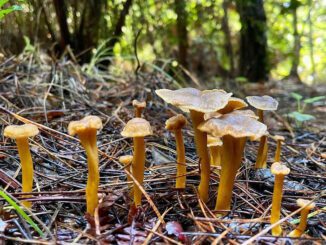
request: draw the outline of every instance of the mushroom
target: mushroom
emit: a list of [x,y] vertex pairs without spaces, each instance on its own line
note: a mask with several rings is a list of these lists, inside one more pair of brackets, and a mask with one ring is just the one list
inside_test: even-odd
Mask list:
[[186,125],[186,119],[181,113],[177,115],[170,118],[166,121],[166,126],[165,128],[170,131],[173,131],[175,135],[176,146],[177,152],[177,169],[176,184],[176,188],[179,189],[184,189],[186,185],[186,168],[185,153],[185,149],[182,132],[182,128]]
[[[284,176],[288,175],[290,173],[290,169],[288,168],[284,165],[278,162],[276,162],[272,164],[271,169],[271,173],[275,175],[274,189],[273,192],[272,202],[271,219],[270,218],[271,224],[273,224],[279,221],[280,217],[281,204],[282,200],[283,192]],[[276,236],[280,236],[282,232],[282,229],[280,225],[278,225],[272,228],[272,235]]]
[[246,138],[248,137],[252,140],[258,139],[267,132],[267,126],[251,117],[250,117],[239,114],[234,114],[226,114],[218,118],[212,118],[200,124],[198,128],[202,131],[210,134],[216,137],[222,138],[223,145],[222,145],[221,168],[220,183],[218,188],[218,192],[215,210],[224,213],[230,209],[232,192],[237,171],[241,164]]
[[132,104],[135,109],[135,117],[139,117],[140,118],[142,114],[142,112],[144,109],[145,107],[146,109],[146,102],[144,101],[133,100],[132,103]]
[[78,121],[73,121],[69,123],[68,128],[68,133],[73,136],[77,134],[83,147],[86,151],[88,167],[88,176],[86,188],[86,194],[87,214],[88,212],[92,217],[98,204],[98,197],[99,175],[99,161],[97,143],[97,138],[96,134],[98,129],[102,128],[102,123],[100,118],[96,116],[87,116],[82,119]]
[[[246,97],[247,100],[250,105],[257,109],[257,113],[261,122],[264,123],[264,115],[263,111],[272,111],[277,110],[278,106],[278,101],[271,97],[266,95],[262,96],[250,96]],[[267,135],[265,135],[261,138],[259,147],[256,161],[255,168],[266,168],[267,162],[268,145],[267,140]]]
[[[37,135],[39,132],[38,128],[32,124],[25,124],[23,125],[13,125],[7,126],[4,130],[4,136],[15,140],[17,147],[20,159],[22,171],[22,192],[32,192],[33,182],[33,163],[30,151],[28,138]],[[30,208],[32,202],[24,201],[21,203],[26,207]],[[25,197],[29,197],[26,194]]]
[[283,136],[275,135],[274,137],[274,141],[275,140],[277,141],[277,145],[275,153],[274,162],[280,162],[281,150],[282,142],[284,142],[285,138]]
[[202,201],[207,202],[208,200],[209,181],[210,173],[210,167],[209,156],[207,146],[207,136],[206,132],[201,132],[198,128],[199,124],[204,121],[204,114],[217,111],[223,108],[227,105],[228,101],[232,94],[218,89],[201,91],[194,88],[181,88],[183,89],[173,90],[164,89],[156,90],[156,93],[166,102],[178,107],[185,112],[189,112],[192,122],[194,133],[196,149],[200,162],[200,183],[198,189],[199,195]]
[[[129,120],[123,129],[121,135],[125,137],[133,137],[134,149],[132,167],[132,173],[135,179],[142,185],[144,177],[145,157],[145,146],[144,137],[153,134],[152,129],[149,122],[142,118],[134,118]],[[141,201],[142,193],[140,189],[137,185],[134,185],[134,202],[136,206],[141,206]]]
[[223,108],[217,111],[222,114],[226,114],[232,112],[232,111],[241,109],[247,107],[248,105],[245,101],[239,98],[234,97],[230,97],[232,98],[229,98],[227,105]]
[[[133,156],[131,155],[126,155],[119,157],[119,162],[124,165],[125,165],[126,170],[130,173],[131,173],[131,165],[133,160]],[[127,181],[130,182],[132,181],[132,179],[128,174],[127,176]]]
[[209,149],[210,153],[211,166],[216,166],[214,167],[221,166],[221,155],[222,145],[223,143],[219,137],[215,137],[210,135],[207,135],[207,145]]
[[306,228],[307,224],[307,220],[309,212],[315,207],[315,203],[308,200],[302,199],[298,199],[297,201],[297,205],[301,208],[302,208],[300,215],[301,215],[299,225],[293,231],[288,234],[289,237],[300,237],[304,232]]

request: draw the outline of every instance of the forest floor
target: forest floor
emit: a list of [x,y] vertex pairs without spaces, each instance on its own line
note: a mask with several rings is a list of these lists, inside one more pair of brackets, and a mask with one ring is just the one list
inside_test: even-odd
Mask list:
[[[325,102],[315,103],[306,109],[317,119],[298,126],[287,117],[287,113],[296,110],[296,105],[289,93],[295,91],[307,97],[326,94],[326,86],[310,87],[288,81],[273,81],[264,85],[246,84],[241,87],[231,82],[220,87],[243,99],[247,95],[259,95],[268,94],[279,100],[280,108],[275,112],[266,114],[266,121],[271,135],[283,135],[286,139],[282,151],[282,160],[292,171],[286,178],[282,210],[284,237],[272,237],[269,228],[269,220],[273,178],[268,169],[256,172],[253,168],[258,146],[258,142],[248,142],[234,189],[232,211],[226,216],[217,218],[213,211],[219,177],[216,171],[211,172],[210,200],[205,204],[200,202],[196,191],[199,181],[198,160],[195,152],[192,129],[189,124],[184,131],[188,169],[187,188],[182,192],[174,188],[176,170],[174,137],[163,128],[165,120],[181,111],[165,103],[153,92],[160,88],[175,88],[175,84],[163,73],[146,73],[116,78],[104,73],[96,78],[86,75],[79,67],[68,61],[54,64],[41,57],[37,60],[27,56],[3,60],[0,64],[0,106],[1,133],[6,125],[30,122],[37,124],[41,133],[31,141],[31,149],[35,167],[34,190],[28,200],[33,203],[32,209],[25,211],[44,233],[42,238],[4,199],[0,199],[0,239],[20,243],[46,244],[56,242],[60,244],[69,243],[134,244],[162,242],[166,244],[184,243],[188,244],[249,243],[255,240],[261,243],[324,243],[326,238],[326,215],[325,211],[326,167],[326,109]],[[151,123],[155,134],[147,138],[146,168],[144,188],[147,194],[140,209],[130,211],[130,201],[124,168],[117,160],[120,155],[132,154],[132,140],[121,137],[120,133],[125,123],[135,115],[131,103],[133,99],[144,100],[148,103],[143,116]],[[104,128],[97,134],[100,158],[100,204],[96,218],[85,217],[85,187],[87,176],[86,157],[78,139],[67,135],[68,123],[91,114],[101,117]],[[18,154],[14,142],[0,135],[0,183],[4,191],[14,200],[18,202],[24,199],[21,195],[21,174]],[[297,210],[296,201],[299,197],[312,200],[317,204],[313,214],[309,219],[307,231],[301,238],[291,239],[285,236],[297,225],[299,215],[292,212]],[[272,164],[276,144],[271,138],[269,145],[268,167]],[[116,81],[108,83],[108,79]]]

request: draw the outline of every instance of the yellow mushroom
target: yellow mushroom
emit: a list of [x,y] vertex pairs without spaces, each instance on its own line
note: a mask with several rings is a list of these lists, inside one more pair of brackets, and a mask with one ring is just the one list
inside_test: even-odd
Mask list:
[[215,166],[216,167],[221,166],[221,154],[223,141],[218,137],[216,137],[209,135],[207,137],[207,145],[209,149],[210,153],[211,166]]
[[259,138],[266,133],[267,127],[262,123],[258,122],[255,118],[239,114],[229,113],[231,114],[226,114],[218,118],[212,118],[200,124],[198,128],[202,131],[210,134],[216,137],[222,138],[223,145],[222,146],[221,169],[220,181],[219,185],[215,210],[221,213],[227,213],[231,205],[232,191],[234,184],[236,175],[241,163],[247,136],[252,140],[260,139]]
[[228,101],[232,94],[231,93],[227,93],[223,90],[219,90],[217,89],[201,91],[194,88],[183,88],[176,90],[161,89],[155,91],[164,101],[178,107],[185,112],[190,113],[194,134],[196,149],[200,162],[200,183],[198,188],[199,196],[203,202],[207,202],[208,200],[209,183],[210,175],[210,163],[207,145],[207,134],[198,130],[199,124],[204,122],[204,113],[215,112],[223,108],[227,105]]
[[274,138],[275,141],[276,139],[277,143],[276,149],[275,153],[274,162],[280,162],[281,158],[280,160],[281,154],[281,150],[282,142],[284,142],[285,138],[283,136],[275,135]]
[[222,114],[226,114],[231,112],[237,110],[247,107],[248,105],[245,101],[239,98],[234,97],[230,97],[226,106],[218,111],[218,112]]
[[[247,100],[250,105],[257,109],[257,113],[259,117],[259,121],[263,123],[264,123],[264,111],[272,111],[277,110],[278,106],[278,102],[273,98],[269,96],[263,95],[265,96],[250,96],[246,97]],[[265,135],[261,137],[260,143],[257,155],[257,158],[255,166],[256,169],[261,168],[266,168],[267,164],[268,144],[267,139],[267,135]]]
[[[124,165],[125,165],[126,170],[130,173],[132,174],[131,167],[133,159],[133,156],[131,155],[126,155],[119,157],[119,162]],[[132,184],[132,178],[127,173],[127,181],[129,182],[128,185],[128,186],[130,190],[130,197],[134,196],[133,195]]]
[[297,204],[300,208],[304,208],[301,211],[300,216],[301,214],[299,225],[293,231],[288,234],[289,237],[300,237],[304,232],[306,228],[307,224],[307,220],[309,212],[315,207],[315,203],[308,200],[300,199],[297,200]]
[[[25,124],[23,125],[13,125],[7,126],[4,130],[4,136],[15,140],[17,147],[20,159],[22,170],[22,192],[32,192],[33,182],[33,163],[30,151],[28,138],[37,135],[39,132],[38,128],[32,124]],[[31,208],[31,203],[27,201],[23,201],[22,204],[26,207]],[[28,197],[26,194],[24,197]]]
[[135,117],[139,117],[139,119],[142,115],[142,111],[146,108],[146,102],[144,101],[133,100],[132,103],[132,104],[135,109]]
[[86,188],[86,196],[87,212],[92,216],[94,215],[95,209],[98,205],[98,197],[99,175],[99,162],[96,133],[98,129],[102,128],[102,123],[100,118],[96,116],[87,116],[79,121],[73,121],[69,123],[68,129],[68,133],[73,136],[77,134],[83,147],[86,151],[88,167],[88,176]]
[[[129,120],[121,133],[122,136],[127,137],[132,137],[133,139],[134,147],[132,167],[132,173],[135,179],[142,185],[144,179],[145,157],[145,144],[144,137],[153,134],[152,129],[148,121],[144,119],[140,118],[134,118]],[[141,206],[142,193],[138,186],[134,184],[134,190],[133,188],[134,198],[134,202],[136,206]]]
[[[271,173],[275,175],[274,189],[273,192],[272,202],[271,219],[270,218],[271,224],[273,224],[279,221],[281,212],[281,207],[283,192],[284,177],[290,173],[290,169],[278,162],[276,162],[272,164],[271,169]],[[278,225],[273,228],[272,229],[272,235],[275,236],[280,236],[282,233],[282,229],[280,225]]]
[[176,146],[177,152],[177,169],[176,184],[176,188],[179,189],[184,189],[186,186],[186,172],[187,172],[186,168],[185,153],[185,149],[182,132],[182,128],[186,125],[186,119],[181,113],[177,115],[170,118],[166,121],[166,126],[165,128],[170,131],[173,131],[175,135]]

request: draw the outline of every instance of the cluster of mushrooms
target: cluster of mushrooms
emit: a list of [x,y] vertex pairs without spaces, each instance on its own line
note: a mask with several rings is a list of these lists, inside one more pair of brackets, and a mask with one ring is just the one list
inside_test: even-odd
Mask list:
[[[227,214],[231,207],[232,192],[237,172],[240,167],[247,139],[260,141],[255,167],[257,169],[266,168],[268,147],[267,140],[270,136],[264,123],[264,110],[277,110],[278,102],[270,96],[250,96],[246,98],[248,103],[257,110],[257,115],[251,110],[245,109],[248,105],[244,100],[232,97],[232,93],[217,89],[201,91],[194,88],[183,88],[176,90],[160,89],[155,92],[166,102],[179,108],[184,112],[190,114],[194,133],[194,139],[200,166],[200,183],[198,187],[198,193],[201,201],[207,202],[209,198],[209,190],[211,169],[212,165],[220,177],[215,210],[218,215]],[[153,134],[150,123],[142,117],[142,110],[146,107],[146,103],[134,100],[133,105],[135,109],[135,117],[127,122],[121,133],[123,137],[133,138],[133,155],[124,155],[119,158],[119,162],[123,164],[127,173],[127,179],[129,184],[130,196],[135,206],[141,206],[142,198],[145,163],[145,137]],[[78,135],[82,146],[85,150],[87,156],[88,170],[88,178],[86,188],[86,195],[87,213],[93,216],[99,203],[98,197],[99,179],[99,161],[96,135],[98,130],[102,128],[102,123],[100,118],[96,116],[87,116],[81,120],[70,122],[67,130],[70,135]],[[22,191],[28,193],[32,192],[33,180],[33,164],[30,152],[28,138],[39,134],[38,128],[32,124],[6,126],[3,135],[16,140],[22,168]],[[271,214],[272,234],[276,236],[282,235],[282,229],[279,223],[284,181],[285,176],[289,174],[290,169],[280,163],[281,147],[284,138],[280,136],[273,136],[277,143],[274,161],[270,170],[275,177]],[[166,129],[174,133],[175,137],[177,154],[176,188],[180,190],[185,189],[186,185],[187,169],[182,131],[187,122],[185,116],[179,114],[170,118],[166,122]],[[300,224],[288,235],[292,237],[300,237],[306,229],[308,212],[314,208],[314,202],[298,198],[297,204],[301,210]],[[28,201],[21,202],[25,207],[30,208],[32,204]],[[27,193],[24,197],[28,198]]]

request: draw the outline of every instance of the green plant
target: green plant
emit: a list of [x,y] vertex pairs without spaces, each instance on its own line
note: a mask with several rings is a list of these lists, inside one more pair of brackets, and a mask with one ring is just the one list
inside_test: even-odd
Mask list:
[[318,96],[304,99],[304,98],[301,94],[293,92],[290,95],[296,100],[297,106],[297,110],[292,112],[288,114],[289,117],[294,119],[297,123],[299,125],[305,121],[314,120],[315,118],[314,116],[310,114],[306,114],[305,111],[306,107],[308,104],[312,104],[316,102],[320,101],[326,98],[326,96]]
[[[10,1],[8,0],[0,0],[0,21],[8,14],[14,11],[19,11],[23,9],[20,5],[16,5],[16,4],[6,8],[3,8],[4,5]],[[19,0],[19,2],[24,2],[24,0]]]

